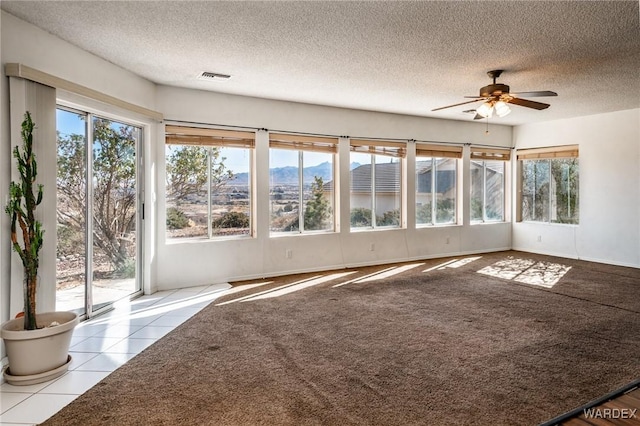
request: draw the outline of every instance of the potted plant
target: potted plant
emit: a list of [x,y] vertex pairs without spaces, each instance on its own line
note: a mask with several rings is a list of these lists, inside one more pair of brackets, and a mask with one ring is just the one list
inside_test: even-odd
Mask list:
[[44,233],[41,222],[35,218],[36,207],[41,203],[43,196],[43,186],[39,183],[36,187],[37,164],[33,149],[33,133],[35,125],[27,111],[20,131],[23,143],[22,152],[17,145],[13,151],[20,176],[19,182],[10,182],[9,199],[5,210],[11,219],[11,241],[13,249],[17,252],[22,262],[24,275],[24,307],[23,316],[6,322],[1,327],[0,334],[5,344],[9,365],[3,375],[10,384],[25,385],[42,382],[62,375],[67,369],[70,358],[68,352],[73,330],[79,320],[77,314],[70,312],[58,312],[36,313],[36,293],[38,286],[39,253],[42,246]]

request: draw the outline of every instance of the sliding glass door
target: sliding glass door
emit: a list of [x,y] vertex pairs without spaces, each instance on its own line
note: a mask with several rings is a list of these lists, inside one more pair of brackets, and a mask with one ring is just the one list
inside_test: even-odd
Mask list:
[[139,266],[141,254],[142,187],[140,153],[142,128],[91,114],[59,107],[57,114],[58,135],[57,146],[58,163],[57,186],[57,277],[56,310],[72,310],[89,317],[120,299],[128,297],[141,290],[141,270]]

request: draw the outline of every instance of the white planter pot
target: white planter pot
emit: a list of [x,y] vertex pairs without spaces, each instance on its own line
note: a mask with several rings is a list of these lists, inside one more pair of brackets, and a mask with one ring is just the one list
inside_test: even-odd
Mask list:
[[[0,336],[4,340],[9,366],[4,375],[6,381],[15,385],[29,385],[50,380],[65,373],[71,358],[68,354],[74,327],[78,324],[79,319],[76,313],[70,312],[49,312],[37,314],[37,322],[41,329],[24,331],[24,318],[18,318],[5,322],[0,329]],[[61,325],[48,327],[54,320]]]

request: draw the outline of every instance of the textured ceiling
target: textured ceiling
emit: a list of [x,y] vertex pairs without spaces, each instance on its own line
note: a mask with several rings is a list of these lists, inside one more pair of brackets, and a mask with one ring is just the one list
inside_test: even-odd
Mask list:
[[[552,90],[560,96],[534,99],[552,105],[541,112],[513,105],[511,114],[492,122],[515,125],[640,107],[640,16],[638,0],[630,1],[501,1],[344,2],[340,1],[263,2],[125,1],[2,1],[0,8],[107,60],[159,84],[299,102],[471,121],[473,115],[462,112],[474,107],[475,103],[432,113],[430,109],[464,101],[464,95],[476,95],[480,87],[491,83],[485,72],[494,68],[507,70],[498,81],[510,85],[513,92]],[[203,70],[233,75],[228,81],[202,81],[197,78]]]

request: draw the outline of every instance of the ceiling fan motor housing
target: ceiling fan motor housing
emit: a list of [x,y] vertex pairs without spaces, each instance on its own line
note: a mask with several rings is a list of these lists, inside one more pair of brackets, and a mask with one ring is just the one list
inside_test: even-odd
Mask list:
[[480,97],[500,96],[500,95],[509,93],[510,87],[504,84],[490,84],[480,89]]

